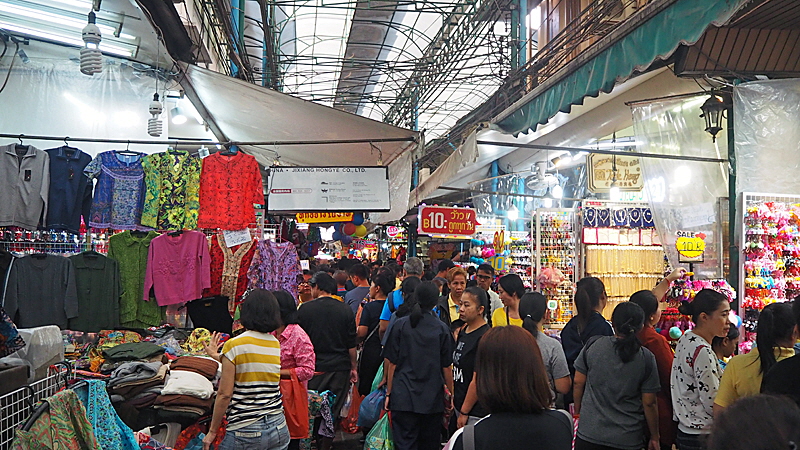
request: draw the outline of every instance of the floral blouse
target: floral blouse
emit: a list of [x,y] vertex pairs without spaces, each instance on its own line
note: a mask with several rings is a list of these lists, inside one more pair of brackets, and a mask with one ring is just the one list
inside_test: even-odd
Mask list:
[[297,299],[298,278],[302,273],[299,260],[295,246],[292,242],[277,243],[267,240],[260,240],[257,245],[257,252],[248,271],[249,287],[270,290],[285,290]]
[[116,151],[109,151],[98,154],[88,165],[84,170],[84,174],[90,179],[98,179],[89,218],[89,226],[100,229],[137,230],[149,229],[140,225],[144,196],[144,173],[142,165],[143,153],[138,153],[134,156],[120,154]]
[[163,230],[196,229],[197,224],[199,205],[199,183],[201,168],[201,159],[191,155],[186,151],[176,150],[170,150],[166,152],[148,155],[142,158],[146,190],[141,221],[142,225]]
[[313,377],[315,368],[315,353],[313,345],[309,337],[301,327],[297,324],[288,324],[280,336],[276,335],[280,344],[281,354],[280,353],[281,365],[281,369],[286,370],[294,369],[299,381],[307,388],[307,382]]
[[198,227],[210,229],[241,230],[256,223],[255,212],[253,204],[264,204],[264,196],[262,179],[258,164],[253,156],[238,152],[233,155],[212,154],[203,160],[200,178],[200,208],[198,222]]
[[203,291],[203,297],[211,297],[220,295],[228,297],[229,301],[228,305],[230,314],[234,314],[237,306],[241,303],[241,299],[247,289],[248,281],[247,275],[256,251],[256,243],[251,241],[241,245],[228,248],[221,233],[210,238],[211,283],[211,287]]

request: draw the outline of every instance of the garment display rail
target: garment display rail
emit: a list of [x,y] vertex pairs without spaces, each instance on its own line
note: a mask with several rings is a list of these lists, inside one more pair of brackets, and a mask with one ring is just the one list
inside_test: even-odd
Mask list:
[[27,422],[37,407],[38,402],[51,396],[67,386],[74,377],[72,366],[67,362],[60,362],[50,367],[46,377],[8,393],[0,397],[0,450],[9,449],[14,439],[15,429]]
[[227,146],[231,145],[244,146],[275,146],[308,145],[347,144],[371,144],[393,142],[416,142],[417,140],[411,137],[401,138],[350,139],[338,140],[281,141],[223,141],[174,139],[170,140],[136,140],[72,137],[66,136],[62,137],[35,135],[0,133],[0,138],[18,139],[21,143],[24,140],[38,140],[72,142],[106,143],[121,144],[160,145],[195,145],[200,146],[205,145],[214,146],[218,145]]

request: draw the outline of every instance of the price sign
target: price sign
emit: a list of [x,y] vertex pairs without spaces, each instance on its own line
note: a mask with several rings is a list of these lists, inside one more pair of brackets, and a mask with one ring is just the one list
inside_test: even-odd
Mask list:
[[682,263],[704,262],[705,241],[704,240],[706,236],[704,233],[698,233],[687,231],[678,231],[677,233],[676,248],[679,254],[679,261]]
[[498,231],[494,233],[493,246],[494,250],[498,253],[502,252],[504,248],[505,244],[505,231]]
[[476,213],[474,209],[431,206],[422,206],[419,211],[419,221],[418,232],[422,234],[439,235],[471,236],[475,234],[478,223]]
[[386,228],[387,237],[392,238],[396,238],[402,231],[403,230],[399,227],[395,226],[390,226]]

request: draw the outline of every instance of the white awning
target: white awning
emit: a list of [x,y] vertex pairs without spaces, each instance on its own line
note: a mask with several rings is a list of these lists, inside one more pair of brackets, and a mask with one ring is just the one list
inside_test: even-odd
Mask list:
[[[305,145],[243,145],[241,150],[256,157],[260,164],[270,167],[277,159],[282,164],[305,166],[375,166],[379,161],[390,166],[391,212],[378,215],[382,222],[401,219],[408,208],[408,193],[410,189],[411,151],[420,145],[418,132],[400,128],[301,99],[192,65],[180,63],[184,75],[181,79],[181,85],[189,98],[220,140],[243,142],[293,142],[359,140],[366,142],[353,144],[331,143],[317,143]],[[391,142],[379,142],[386,139],[397,139]]]

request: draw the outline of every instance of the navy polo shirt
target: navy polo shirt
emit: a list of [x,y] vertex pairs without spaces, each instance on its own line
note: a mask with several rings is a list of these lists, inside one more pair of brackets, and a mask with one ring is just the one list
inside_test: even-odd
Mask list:
[[81,216],[88,218],[92,200],[92,184],[84,173],[84,169],[92,160],[91,156],[76,148],[63,146],[56,148],[45,150],[49,155],[50,167],[50,179],[48,209],[46,220],[46,228],[54,230],[64,230],[74,233],[80,232]]

